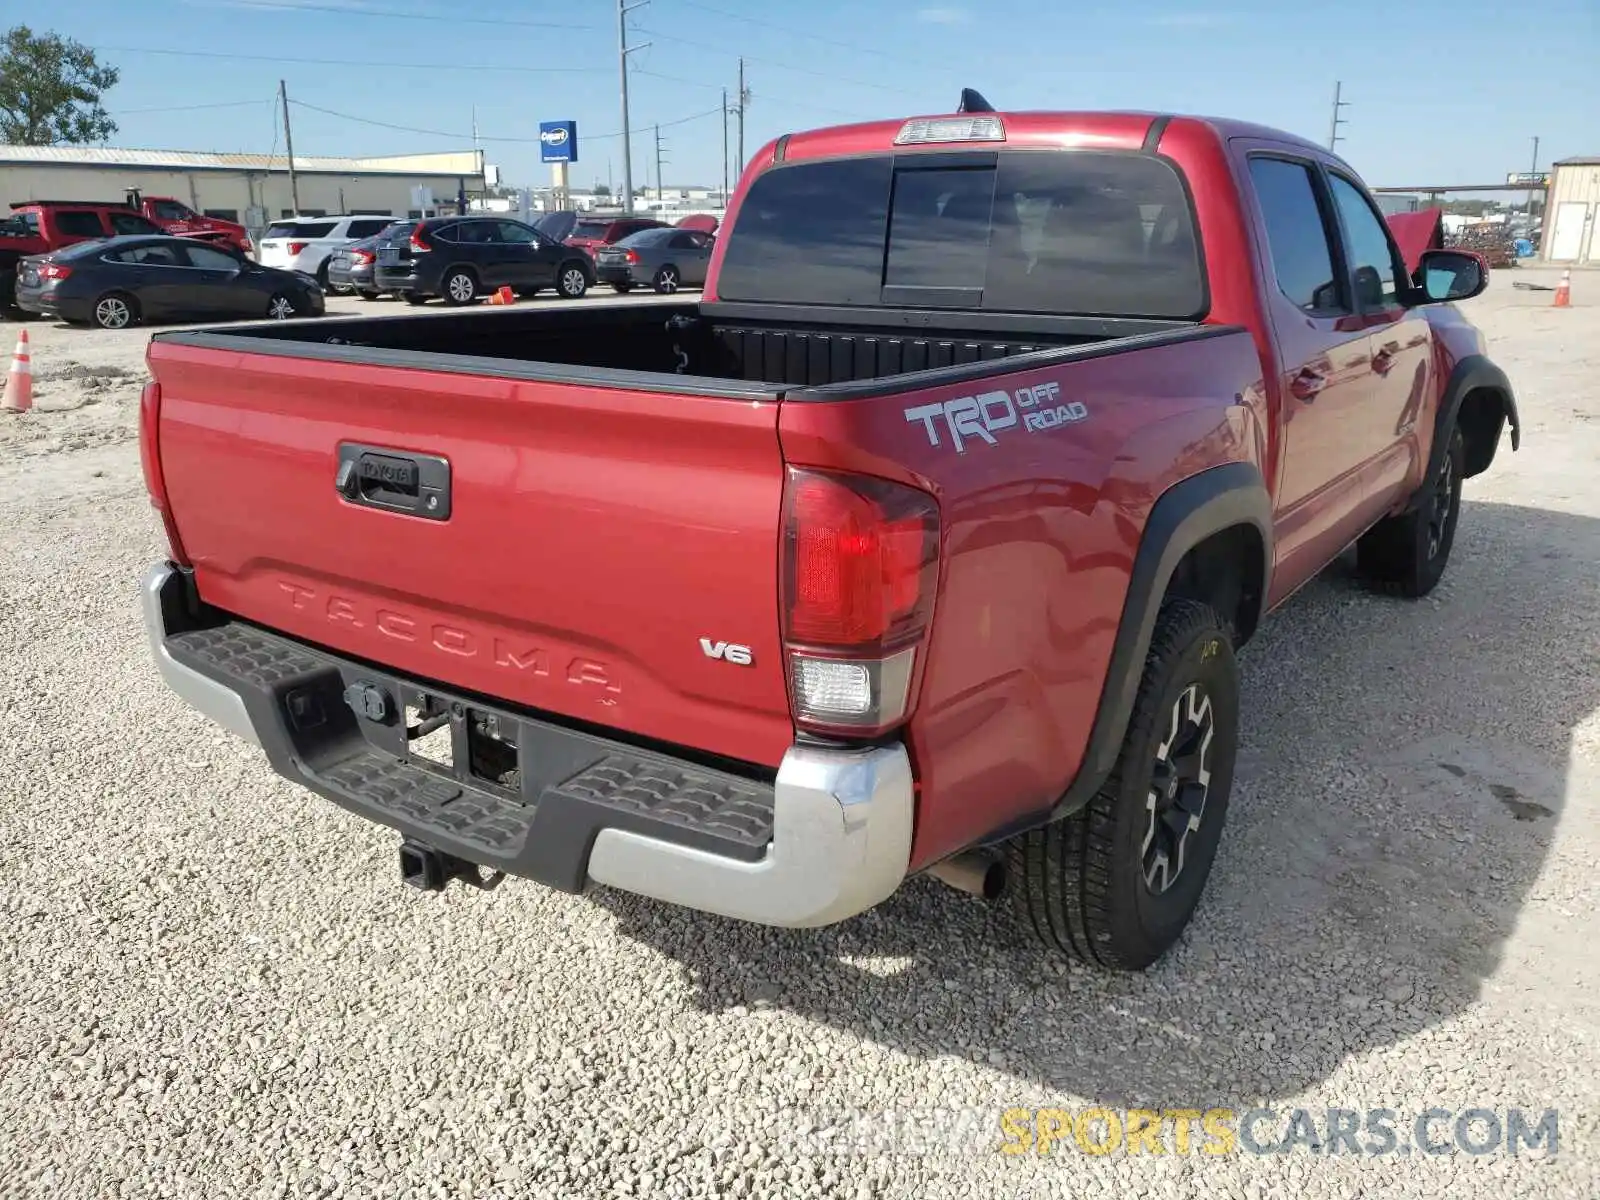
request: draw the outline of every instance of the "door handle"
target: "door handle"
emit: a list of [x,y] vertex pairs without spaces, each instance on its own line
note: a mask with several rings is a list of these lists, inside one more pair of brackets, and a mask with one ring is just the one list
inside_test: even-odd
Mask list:
[[1290,391],[1296,398],[1309,403],[1314,400],[1327,383],[1326,377],[1308,368],[1304,368],[1291,380]]

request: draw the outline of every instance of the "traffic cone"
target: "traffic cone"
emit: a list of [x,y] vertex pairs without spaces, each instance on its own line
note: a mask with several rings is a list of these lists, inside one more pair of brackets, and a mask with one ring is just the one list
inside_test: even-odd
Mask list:
[[1555,294],[1552,307],[1565,308],[1570,307],[1570,269],[1566,269],[1563,273]]
[[19,335],[0,406],[6,410],[20,413],[29,411],[32,406],[32,374],[28,332],[24,328]]

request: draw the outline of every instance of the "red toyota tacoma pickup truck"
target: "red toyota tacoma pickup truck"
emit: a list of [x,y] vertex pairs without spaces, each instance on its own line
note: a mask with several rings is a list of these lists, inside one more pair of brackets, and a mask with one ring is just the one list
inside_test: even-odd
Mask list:
[[745,170],[702,300],[366,319],[162,333],[152,340],[142,414],[143,467],[171,549],[143,580],[144,611],[159,672],[188,703],[263,749],[277,772],[402,835],[402,874],[423,888],[519,875],[574,892],[593,882],[779,927],[826,925],[876,905],[917,872],[991,895],[1008,888],[1047,943],[1109,969],[1142,969],[1175,941],[1198,903],[1224,824],[1240,731],[1237,653],[1264,617],[1352,543],[1372,580],[1407,597],[1430,591],[1449,557],[1464,480],[1489,467],[1504,428],[1519,436],[1511,386],[1450,300],[1480,292],[1488,274],[1474,255],[1431,251],[1409,278],[1381,216],[1350,166],[1306,140],[1234,121],[1114,113],[998,113],[970,94],[958,114],[793,133],[764,146]]

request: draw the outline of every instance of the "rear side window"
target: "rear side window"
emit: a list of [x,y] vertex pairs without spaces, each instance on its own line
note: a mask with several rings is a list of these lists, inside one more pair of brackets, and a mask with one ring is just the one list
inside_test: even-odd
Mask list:
[[268,229],[264,237],[271,239],[313,240],[329,236],[335,226],[336,222],[275,222]]
[[718,292],[723,299],[852,305],[937,306],[1032,313],[1189,319],[1204,313],[1205,287],[1190,203],[1176,169],[1155,156],[1084,151],[1013,152],[886,156],[802,164],[770,170],[756,180],[743,202],[725,257]]
[[383,231],[390,223],[387,217],[379,219],[373,219],[351,220],[348,229],[348,236],[359,239],[374,236]]
[[1282,293],[1302,310],[1311,311],[1342,311],[1342,290],[1338,284],[1327,228],[1318,202],[1309,165],[1299,162],[1255,156],[1248,165],[1265,226],[1274,276]]
[[95,237],[104,236],[104,229],[101,222],[100,216],[97,212],[77,210],[64,210],[56,213],[56,226],[62,234],[78,237],[82,236]]
[[107,256],[124,263],[153,266],[183,266],[174,247],[169,244],[152,244],[154,245],[135,246]]

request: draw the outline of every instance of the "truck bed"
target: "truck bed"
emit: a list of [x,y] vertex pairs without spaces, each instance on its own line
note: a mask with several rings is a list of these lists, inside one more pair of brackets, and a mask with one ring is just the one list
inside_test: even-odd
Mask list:
[[[953,314],[939,311],[813,309],[720,303],[640,302],[557,309],[484,309],[433,314],[259,324],[158,334],[157,341],[289,356],[551,382],[566,382],[768,399],[788,389],[835,386],[931,371],[953,372],[951,382],[977,364],[1055,351],[1062,358],[1080,358],[1113,349],[1111,343],[1131,338],[1158,343],[1192,334],[1196,325],[1170,321],[1023,317],[992,314]],[[919,377],[917,387],[937,382]]]

